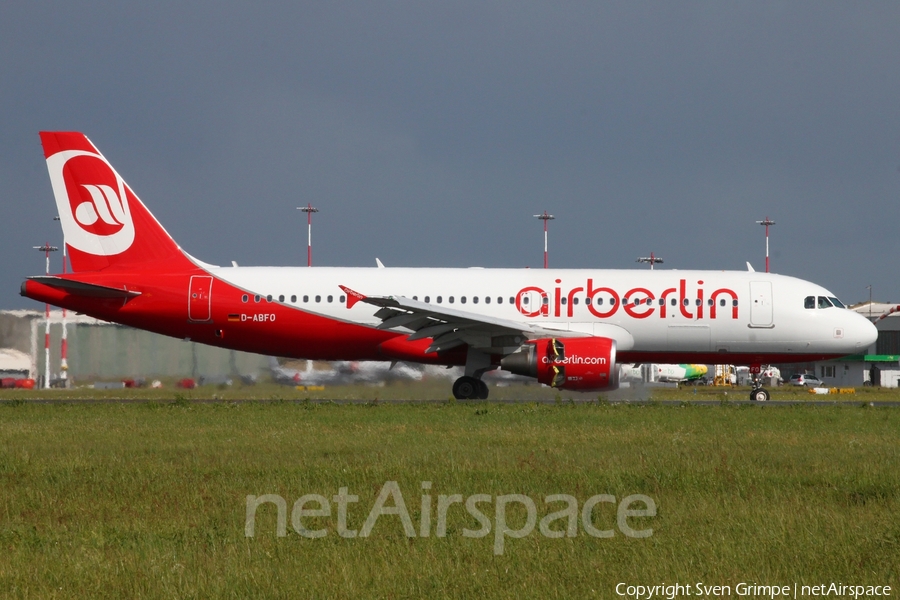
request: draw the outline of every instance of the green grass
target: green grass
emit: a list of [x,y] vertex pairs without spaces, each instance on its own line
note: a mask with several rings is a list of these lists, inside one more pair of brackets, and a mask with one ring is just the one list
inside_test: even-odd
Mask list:
[[[413,598],[427,597],[484,598],[615,598],[615,583],[778,584],[840,582],[900,585],[900,413],[895,409],[850,405],[793,407],[614,405],[604,403],[514,404],[457,403],[344,405],[288,402],[198,404],[187,397],[179,403],[103,404],[0,403],[0,595],[13,598],[156,597]],[[244,537],[246,495],[280,494],[290,507],[303,493],[332,497],[343,486],[361,499],[349,507],[349,527],[359,530],[383,484],[396,480],[418,530],[422,481],[430,481],[434,512],[438,494],[525,494],[537,503],[538,519],[561,506],[544,507],[544,496],[570,493],[580,504],[595,494],[644,494],[656,501],[657,516],[631,519],[633,527],[654,529],[647,539],[589,537],[579,523],[578,536],[553,540],[535,531],[523,539],[506,539],[503,555],[493,554],[494,537],[466,538],[460,532],[479,525],[458,505],[449,512],[447,537],[428,537],[406,538],[398,516],[382,516],[368,538],[343,539],[335,532],[336,517],[306,518],[307,527],[327,529],[326,537],[310,540],[292,532],[277,538],[274,505],[258,509],[255,538]],[[598,528],[615,527],[615,506],[602,503],[594,513]],[[522,526],[525,513],[514,505],[507,516],[512,527]],[[492,505],[480,505],[490,520],[494,518]]]
[[[329,386],[309,390],[265,382],[253,386],[233,385],[208,385],[189,390],[175,388],[174,381],[166,381],[166,387],[158,389],[144,388],[103,390],[86,387],[44,390],[0,389],[0,401],[31,400],[113,400],[120,399],[168,403],[176,399],[187,401],[216,400],[264,400],[268,401],[325,400],[365,402],[382,401],[448,401],[452,396],[452,380],[448,378],[429,378],[419,382],[405,381],[392,382],[382,386],[362,384]],[[588,393],[562,391],[535,384],[512,383],[504,386],[490,385],[490,400],[511,402],[546,401],[595,401],[599,398],[613,401],[622,400],[729,401],[749,399],[750,387],[720,387],[684,386],[680,388],[641,386],[620,389],[614,392]],[[770,388],[772,401],[861,403],[866,402],[900,401],[900,389],[858,387],[853,394],[812,395],[806,388],[792,386]]]

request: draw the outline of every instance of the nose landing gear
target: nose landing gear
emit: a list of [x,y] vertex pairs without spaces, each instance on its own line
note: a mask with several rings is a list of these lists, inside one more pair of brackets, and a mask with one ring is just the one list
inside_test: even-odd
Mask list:
[[764,371],[763,366],[759,365],[751,365],[751,385],[750,400],[758,402],[766,402],[770,399],[770,395],[768,391],[762,387],[761,373]]
[[768,391],[761,387],[754,387],[750,393],[750,401],[765,402],[770,399],[770,395]]

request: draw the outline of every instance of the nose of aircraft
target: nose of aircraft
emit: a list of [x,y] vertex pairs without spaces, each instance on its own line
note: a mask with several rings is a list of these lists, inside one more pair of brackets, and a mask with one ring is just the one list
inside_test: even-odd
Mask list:
[[878,336],[878,332],[875,325],[862,315],[852,314],[853,318],[851,323],[846,332],[849,341],[852,341],[858,351],[863,351],[876,342]]

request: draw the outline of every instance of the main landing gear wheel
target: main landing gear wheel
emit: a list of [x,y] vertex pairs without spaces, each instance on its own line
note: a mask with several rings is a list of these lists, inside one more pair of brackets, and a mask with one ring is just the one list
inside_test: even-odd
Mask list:
[[765,402],[770,399],[770,395],[768,391],[763,388],[757,388],[752,390],[750,394],[750,401]]
[[474,377],[468,376],[463,376],[456,380],[453,386],[453,394],[456,399],[487,399],[488,395],[488,387],[484,382]]

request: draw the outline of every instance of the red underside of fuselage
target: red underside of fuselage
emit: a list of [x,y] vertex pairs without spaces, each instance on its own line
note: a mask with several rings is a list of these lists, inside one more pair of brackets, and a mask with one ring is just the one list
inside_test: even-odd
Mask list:
[[[188,272],[143,272],[136,278],[134,273],[109,271],[58,276],[61,278],[141,293],[132,299],[89,297],[31,280],[24,283],[21,295],[97,318],[174,337],[224,348],[275,356],[320,360],[403,360],[428,364],[465,365],[466,352],[463,346],[441,354],[424,352],[431,340],[405,341],[406,335],[314,314],[283,303],[269,302],[263,298],[256,302],[252,291],[240,289],[218,278],[212,278],[208,317],[201,320],[189,318],[189,287],[192,276],[208,277],[210,273],[198,268]],[[679,352],[620,351],[617,358],[619,363],[641,363],[760,364],[806,362],[836,358],[840,355],[822,354]]]

